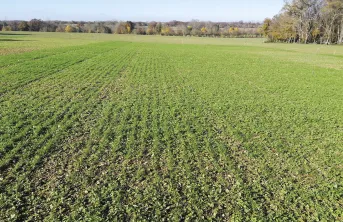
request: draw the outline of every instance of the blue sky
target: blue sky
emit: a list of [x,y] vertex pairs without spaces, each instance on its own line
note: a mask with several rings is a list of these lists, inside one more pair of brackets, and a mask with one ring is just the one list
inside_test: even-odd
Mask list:
[[28,20],[33,18],[37,18],[47,20],[85,20],[89,21],[100,20],[121,20],[144,21],[150,21],[154,20],[161,21],[179,20],[186,21],[193,19],[217,21],[236,21],[240,20],[249,21],[261,21],[266,17],[271,17],[279,12],[283,5],[283,0],[187,0],[173,0],[169,1],[157,0],[124,0],[120,1],[116,0],[60,0],[56,1],[38,0],[1,0],[1,7],[0,20],[7,19],[7,20],[22,19]]

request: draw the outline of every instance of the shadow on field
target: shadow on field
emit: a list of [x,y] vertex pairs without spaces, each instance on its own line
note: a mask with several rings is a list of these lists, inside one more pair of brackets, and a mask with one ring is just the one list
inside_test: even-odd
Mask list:
[[28,36],[33,34],[29,34],[15,33],[0,33],[0,37],[1,35],[12,36]]
[[11,41],[15,42],[20,41],[36,41],[34,40],[24,40],[10,39],[0,39],[0,42],[5,41],[11,42]]

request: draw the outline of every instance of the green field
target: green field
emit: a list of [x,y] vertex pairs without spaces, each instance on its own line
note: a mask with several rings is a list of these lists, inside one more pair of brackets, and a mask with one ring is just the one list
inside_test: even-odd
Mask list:
[[343,221],[343,47],[335,46],[285,44],[265,44],[262,39],[224,39],[121,35],[46,33],[18,33],[0,33],[0,221],[81,221],[164,221],[201,221],[206,220],[241,221]]

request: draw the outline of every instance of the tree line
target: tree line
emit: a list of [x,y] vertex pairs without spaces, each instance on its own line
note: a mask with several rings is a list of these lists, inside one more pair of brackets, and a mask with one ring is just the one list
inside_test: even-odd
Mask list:
[[254,22],[245,22],[241,21],[237,22],[215,22],[194,20],[187,22],[178,21],[174,20],[169,22],[142,22],[120,21],[93,22],[75,21],[45,21],[37,19],[33,19],[29,21],[4,21],[0,22],[0,30],[5,31],[30,31],[34,32],[38,31],[43,32],[71,32],[94,33],[132,34],[143,35],[183,36],[192,36],[223,37],[261,37],[261,33],[259,29],[262,23]]
[[285,2],[284,6],[280,13],[271,19],[268,18],[264,20],[261,30],[264,36],[268,38],[269,41],[274,42],[302,43],[335,44],[343,44],[343,0],[290,0]]

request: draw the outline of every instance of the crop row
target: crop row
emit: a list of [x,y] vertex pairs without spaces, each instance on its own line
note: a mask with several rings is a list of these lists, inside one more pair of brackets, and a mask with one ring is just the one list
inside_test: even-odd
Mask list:
[[[11,113],[12,104],[8,104],[3,110],[7,107],[9,112],[3,114],[8,115],[8,119],[0,119],[12,130],[7,130],[3,129],[3,132],[12,132],[12,134],[2,134],[1,140],[5,148],[7,147],[8,151],[2,150],[1,166],[2,172],[6,172],[2,177],[4,184],[8,186],[8,191],[12,192],[11,189],[14,184],[19,183],[34,170],[35,166],[54,152],[54,149],[62,139],[68,136],[68,131],[73,128],[78,119],[82,119],[82,115],[90,113],[95,106],[101,106],[101,90],[107,86],[115,77],[118,72],[123,68],[124,62],[134,54],[129,49],[126,54],[113,49],[105,53],[108,55],[107,60],[103,59],[104,55],[99,55],[82,63],[69,67],[65,72],[46,78],[44,83],[40,82],[27,86],[22,95],[27,93],[26,102],[36,109],[31,110],[31,116],[25,115],[25,112],[17,112]],[[56,91],[49,90],[50,95],[55,99],[44,98],[44,91],[47,87],[47,85]],[[5,120],[22,121],[21,123],[11,124],[7,125]],[[37,87],[34,93],[30,94],[32,87]],[[7,103],[18,102],[15,100],[11,101],[6,100]],[[19,136],[15,136],[18,130],[21,130]],[[28,106],[19,106],[24,110]],[[103,64],[98,62],[103,60]],[[37,98],[36,95],[43,96]],[[40,102],[36,106],[35,102]],[[11,180],[13,184],[8,184]],[[18,127],[11,128],[13,125]],[[4,190],[6,186],[2,186]]]
[[1,89],[0,94],[9,91],[7,90],[15,89],[19,88],[34,81],[37,81],[50,75],[55,74],[60,72],[64,72],[67,67],[83,62],[91,58],[109,50],[109,48],[106,44],[105,47],[100,45],[92,50],[90,50],[86,47],[82,49],[74,50],[65,49],[64,53],[58,53],[58,54],[42,58],[32,61],[27,61],[15,66],[11,66],[6,68],[1,69],[0,77],[1,83]]
[[[70,56],[74,62],[82,57],[82,63],[72,63],[62,72],[52,73],[23,86],[21,90],[9,87],[0,102],[2,108],[0,143],[4,148],[0,150],[1,162],[0,200],[2,212],[0,219],[12,218],[18,220],[147,220],[151,221],[172,220],[228,220],[237,221],[314,220],[339,220],[342,216],[342,206],[343,180],[341,160],[342,117],[338,112],[343,109],[338,96],[341,91],[339,70],[330,70],[331,76],[325,76],[328,70],[307,65],[300,66],[294,62],[280,62],[265,56],[247,53],[248,47],[237,47],[127,43],[113,43],[90,45],[77,51],[84,53],[80,56],[71,52]],[[26,74],[23,70],[22,84],[30,82],[30,68]],[[37,60],[38,67],[51,59],[47,57]],[[60,62],[54,61],[54,67],[63,66],[64,61],[62,57]],[[44,73],[43,68],[37,69],[37,73]],[[324,88],[322,84],[332,83]]]

